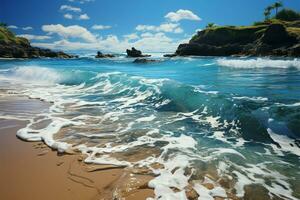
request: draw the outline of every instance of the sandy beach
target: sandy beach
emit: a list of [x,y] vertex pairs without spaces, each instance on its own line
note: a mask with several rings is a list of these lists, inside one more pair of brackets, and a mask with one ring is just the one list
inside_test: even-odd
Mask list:
[[[74,200],[105,199],[126,199],[131,200],[144,199],[153,196],[153,191],[149,189],[147,184],[152,176],[145,175],[133,174],[129,169],[105,165],[90,165],[83,163],[83,155],[65,155],[67,154],[60,155],[55,151],[53,151],[41,142],[26,142],[21,140],[16,137],[16,131],[25,126],[28,121],[23,121],[5,118],[0,116],[0,175],[1,179],[0,184],[0,199],[9,200],[39,200],[58,199],[66,200],[70,199]],[[0,106],[1,113],[18,112],[21,110],[33,112],[32,108],[38,110],[44,109],[49,105],[38,100],[30,100],[25,97],[13,97],[5,98],[1,97]]]

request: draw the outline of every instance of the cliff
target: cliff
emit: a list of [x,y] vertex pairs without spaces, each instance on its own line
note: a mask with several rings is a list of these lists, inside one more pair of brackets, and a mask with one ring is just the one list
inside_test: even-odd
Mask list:
[[62,58],[72,58],[75,56],[67,54],[63,52],[57,52],[47,49],[42,49],[37,47],[33,47],[31,46],[29,41],[25,38],[20,37],[16,37],[15,34],[5,27],[0,27],[0,58],[36,58],[41,57]]
[[233,26],[213,27],[200,31],[195,35],[192,38],[188,43],[179,45],[175,53],[178,56],[234,56],[232,55],[241,56],[285,56],[300,57],[300,21],[288,22],[277,20],[270,20],[270,21],[250,26]]

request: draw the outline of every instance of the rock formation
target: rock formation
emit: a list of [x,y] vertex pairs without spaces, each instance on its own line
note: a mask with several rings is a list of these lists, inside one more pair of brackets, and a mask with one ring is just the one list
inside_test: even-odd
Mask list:
[[133,63],[144,64],[148,63],[152,63],[159,62],[159,60],[152,59],[138,58],[134,60]]
[[263,23],[259,25],[238,27],[234,26],[217,27],[209,28],[198,32],[188,43],[179,45],[175,53],[170,55],[164,55],[168,57],[175,56],[234,56],[232,55],[241,56],[285,56],[300,57],[300,29],[299,22],[288,22],[278,21],[275,23]]
[[97,58],[112,58],[116,56],[112,54],[103,54],[102,52],[98,51],[96,56],[94,57]]
[[0,57],[3,58],[37,58],[41,57],[60,58],[73,58],[77,56],[75,56],[67,54],[61,51],[56,52],[48,49],[44,49],[36,47],[32,47],[29,42],[26,38],[18,37],[15,36],[10,30],[5,27],[0,27]]
[[127,56],[128,57],[149,57],[152,55],[143,55],[141,51],[136,49],[135,49],[133,46],[131,50],[129,49],[126,50]]

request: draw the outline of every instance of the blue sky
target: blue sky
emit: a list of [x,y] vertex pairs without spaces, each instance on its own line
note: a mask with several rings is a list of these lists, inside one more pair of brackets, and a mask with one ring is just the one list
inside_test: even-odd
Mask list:
[[[14,32],[31,40],[33,45],[47,48],[58,49],[74,52],[89,50],[100,50],[110,52],[123,52],[128,48],[135,46],[145,51],[159,51],[170,52],[174,51],[179,43],[187,41],[195,32],[198,29],[203,29],[207,23],[213,22],[219,25],[248,25],[263,19],[263,11],[265,7],[273,3],[275,0],[157,0],[48,0],[2,0],[0,10],[0,21],[7,23]],[[300,0],[283,0],[285,7],[291,8],[300,11]]]

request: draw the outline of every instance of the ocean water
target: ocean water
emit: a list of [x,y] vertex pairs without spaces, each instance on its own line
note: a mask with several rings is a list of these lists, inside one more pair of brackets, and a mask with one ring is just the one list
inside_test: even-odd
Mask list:
[[[133,59],[123,58],[97,60],[90,58],[84,58],[67,60],[53,59],[13,60],[0,60],[0,89],[8,90],[8,95],[18,94],[51,102],[52,105],[47,112],[25,117],[30,118],[30,124],[17,132],[18,137],[30,141],[42,141],[61,152],[74,151],[87,155],[85,162],[89,163],[122,165],[130,167],[148,167],[156,176],[148,185],[153,188],[157,199],[187,199],[186,191],[191,187],[200,195],[199,199],[213,199],[213,197],[255,199],[300,199],[300,59],[236,58],[190,57],[166,59],[158,58],[159,62],[150,64],[133,64]],[[1,117],[25,119],[21,114],[0,113]]]

